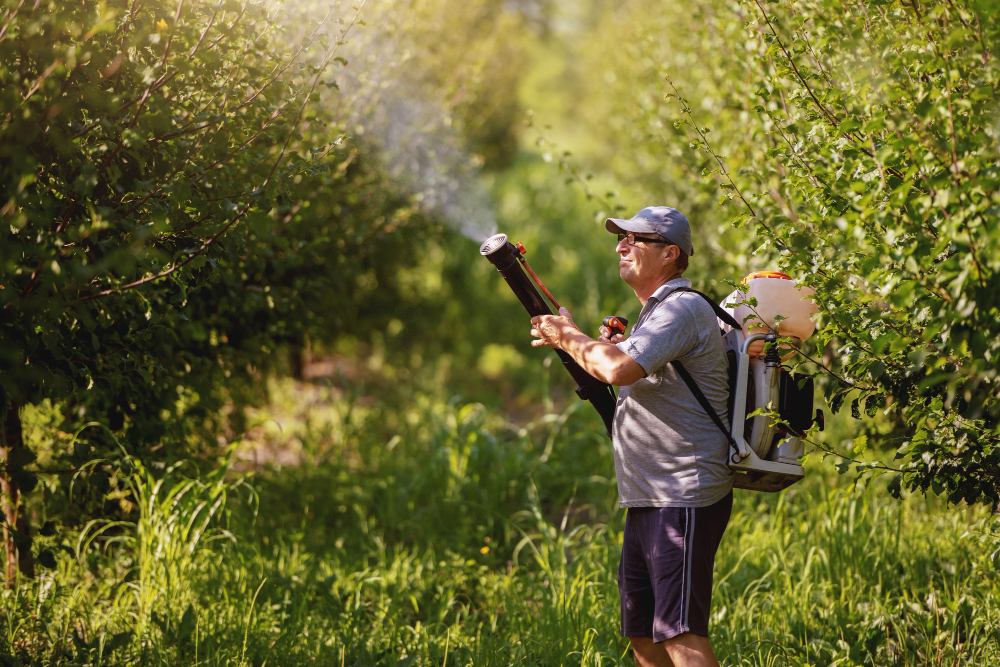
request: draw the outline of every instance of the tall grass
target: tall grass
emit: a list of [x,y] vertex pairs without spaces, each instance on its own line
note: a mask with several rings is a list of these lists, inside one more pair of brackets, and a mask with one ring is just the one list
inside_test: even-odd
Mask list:
[[[418,395],[372,397],[361,388],[355,392],[287,384],[275,387],[277,399],[233,462],[204,477],[182,467],[154,473],[140,469],[131,486],[134,510],[126,522],[90,525],[77,536],[78,553],[61,557],[59,567],[0,595],[0,648],[14,664],[171,665],[632,665],[626,640],[618,636],[617,560],[624,515],[616,505],[610,446],[594,416],[575,405],[518,427],[482,407]],[[813,461],[806,479],[779,496],[737,491],[734,514],[717,558],[712,641],[726,665],[1000,665],[1000,577],[991,557],[998,541],[985,513],[912,496],[898,503],[877,487],[855,489],[822,461]],[[258,466],[251,494],[236,469]]]

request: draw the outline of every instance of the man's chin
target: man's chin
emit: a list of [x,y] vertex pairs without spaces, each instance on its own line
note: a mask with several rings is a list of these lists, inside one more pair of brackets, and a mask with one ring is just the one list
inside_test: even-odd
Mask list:
[[631,266],[621,266],[619,274],[621,279],[627,284],[634,289],[636,288],[636,275]]

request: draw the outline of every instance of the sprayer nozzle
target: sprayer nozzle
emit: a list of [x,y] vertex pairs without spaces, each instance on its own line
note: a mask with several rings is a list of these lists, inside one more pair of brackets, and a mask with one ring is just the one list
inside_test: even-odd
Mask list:
[[486,240],[480,247],[480,253],[485,256],[492,254],[507,244],[507,236],[501,233],[493,236]]

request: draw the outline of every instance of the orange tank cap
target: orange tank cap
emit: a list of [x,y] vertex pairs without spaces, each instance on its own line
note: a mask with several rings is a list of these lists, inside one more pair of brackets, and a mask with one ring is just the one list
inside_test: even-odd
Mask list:
[[743,284],[747,284],[751,281],[757,278],[771,278],[791,280],[791,277],[783,273],[775,271],[758,271],[748,274],[742,281]]

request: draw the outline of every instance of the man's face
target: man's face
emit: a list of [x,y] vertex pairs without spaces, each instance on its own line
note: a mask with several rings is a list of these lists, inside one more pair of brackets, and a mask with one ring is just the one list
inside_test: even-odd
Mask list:
[[616,247],[616,251],[619,255],[620,276],[626,283],[635,288],[646,282],[655,281],[663,274],[667,260],[664,259],[663,251],[666,246],[662,244],[637,242],[633,245],[629,245],[627,239],[623,238]]

